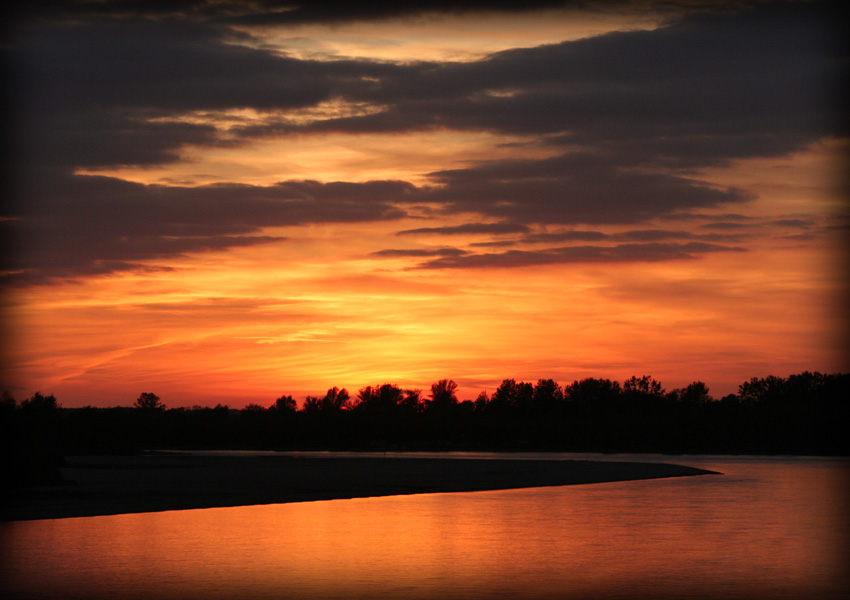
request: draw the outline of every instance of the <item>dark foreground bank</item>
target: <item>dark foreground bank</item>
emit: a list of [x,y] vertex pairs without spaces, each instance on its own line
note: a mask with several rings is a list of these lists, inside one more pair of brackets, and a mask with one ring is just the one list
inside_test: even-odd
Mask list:
[[164,453],[135,456],[89,456],[69,457],[62,473],[67,484],[14,491],[3,503],[0,520],[47,519],[161,511],[440,492],[460,492],[595,483],[709,474],[713,472],[695,468],[663,463],[605,462],[535,459],[485,459],[353,456],[202,456]]

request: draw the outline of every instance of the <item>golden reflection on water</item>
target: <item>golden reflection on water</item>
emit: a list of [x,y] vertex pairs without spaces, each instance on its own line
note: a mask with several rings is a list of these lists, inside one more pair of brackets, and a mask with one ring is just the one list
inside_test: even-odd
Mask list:
[[2,524],[4,555],[2,571],[10,596],[80,598],[486,598],[844,598],[850,587],[844,572],[848,526],[845,504],[846,463],[825,461],[744,461],[693,465],[722,471],[725,475],[577,486],[455,494],[438,494],[170,512]]

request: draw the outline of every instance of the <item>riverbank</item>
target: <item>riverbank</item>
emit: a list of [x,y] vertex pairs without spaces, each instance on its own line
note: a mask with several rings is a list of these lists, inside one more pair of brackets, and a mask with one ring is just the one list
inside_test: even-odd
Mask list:
[[251,456],[194,455],[174,453],[158,453],[133,456],[79,456],[67,458],[61,473],[66,484],[13,491],[7,495],[0,511],[0,521],[50,519],[161,511],[441,492],[460,492],[583,484],[708,474],[713,472],[674,464],[661,463],[531,459],[527,460],[361,456],[356,455],[300,456],[291,454]]

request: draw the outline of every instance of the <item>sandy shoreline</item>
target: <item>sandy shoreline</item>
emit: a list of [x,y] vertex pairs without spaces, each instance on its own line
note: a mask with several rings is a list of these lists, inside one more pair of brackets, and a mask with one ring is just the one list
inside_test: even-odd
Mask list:
[[460,492],[595,483],[709,474],[709,471],[674,464],[533,459],[488,459],[351,456],[206,456],[171,454],[153,454],[137,456],[90,456],[70,457],[62,471],[68,485],[20,490],[7,494],[0,510],[0,521],[49,519],[160,511],[440,492]]

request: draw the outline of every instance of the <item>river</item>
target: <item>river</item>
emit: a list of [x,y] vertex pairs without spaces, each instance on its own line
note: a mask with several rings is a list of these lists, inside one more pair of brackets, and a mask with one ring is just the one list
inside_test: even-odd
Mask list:
[[[486,492],[436,494],[0,523],[0,596],[7,598],[166,599],[285,598],[488,599],[493,598],[604,599],[842,599],[850,597],[850,579],[845,568],[850,556],[847,484],[850,460],[836,458],[558,454],[551,458],[669,462],[719,471],[721,475]],[[481,460],[506,455],[481,454]]]

